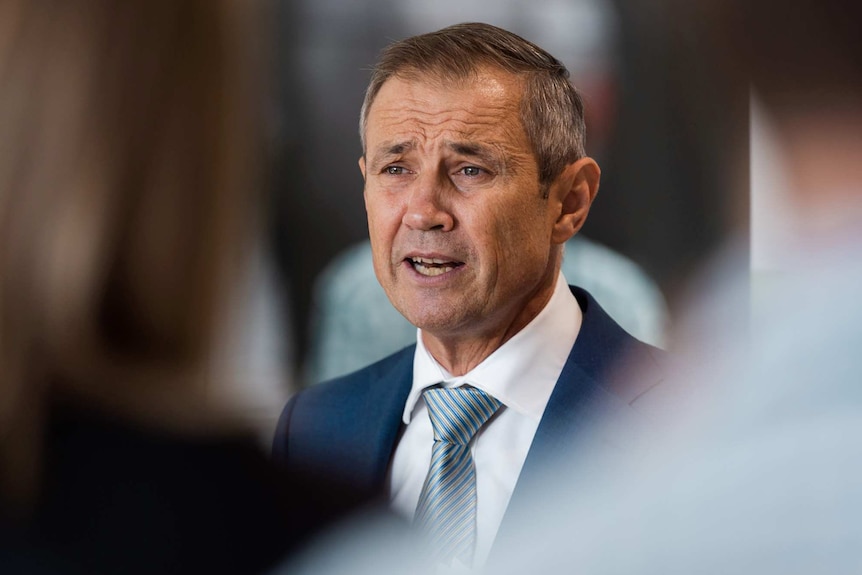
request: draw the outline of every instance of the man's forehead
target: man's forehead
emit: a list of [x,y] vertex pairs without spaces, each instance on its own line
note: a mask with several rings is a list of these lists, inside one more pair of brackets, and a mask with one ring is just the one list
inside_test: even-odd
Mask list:
[[390,78],[381,88],[369,111],[365,134],[368,157],[386,162],[389,157],[418,151],[424,153],[437,152],[477,157],[498,158],[502,155],[515,155],[532,151],[522,123],[520,102],[522,92],[520,78],[504,70],[489,68],[480,70],[477,76],[447,85],[439,75],[418,73]]
[[520,122],[520,91],[507,80],[493,77],[482,77],[460,85],[445,86],[438,82],[429,83],[422,80],[391,79],[383,86],[369,109],[367,130],[402,131],[409,132],[418,127],[429,132],[446,131],[457,127],[462,134],[458,140],[473,132],[497,131],[501,123]]
[[520,101],[524,87],[524,82],[521,76],[496,66],[486,65],[478,65],[468,74],[449,74],[444,71],[431,70],[420,70],[411,68],[397,72],[388,78],[381,86],[371,106],[373,108],[381,93],[414,88],[421,88],[446,92],[457,91],[483,93],[489,96],[508,97]]

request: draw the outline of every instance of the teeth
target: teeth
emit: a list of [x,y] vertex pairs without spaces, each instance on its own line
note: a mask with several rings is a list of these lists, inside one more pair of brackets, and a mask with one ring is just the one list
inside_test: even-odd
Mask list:
[[449,263],[445,260],[435,258],[431,258],[413,257],[412,261],[417,264],[444,264]]
[[432,277],[441,275],[453,270],[455,267],[450,261],[434,258],[411,257],[411,261],[413,262],[415,270],[422,275]]
[[421,274],[427,276],[438,276],[448,272],[455,268],[451,266],[435,267],[428,267],[422,264],[417,263],[414,267],[415,270]]

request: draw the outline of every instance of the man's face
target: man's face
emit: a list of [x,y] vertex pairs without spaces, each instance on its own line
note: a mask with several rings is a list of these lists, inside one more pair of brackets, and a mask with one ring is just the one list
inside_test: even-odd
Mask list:
[[538,167],[519,117],[521,83],[514,75],[487,68],[476,78],[445,87],[435,80],[390,78],[382,87],[369,111],[366,134],[366,155],[359,161],[365,180],[365,200],[376,275],[395,307],[412,323],[436,337],[510,338],[536,315],[550,298],[556,278],[553,226],[559,214],[556,203],[544,198],[539,184]]

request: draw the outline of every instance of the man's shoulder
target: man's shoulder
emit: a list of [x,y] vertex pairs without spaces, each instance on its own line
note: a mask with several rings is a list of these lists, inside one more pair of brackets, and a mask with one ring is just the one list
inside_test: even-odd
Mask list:
[[630,334],[605,312],[601,306],[587,291],[575,286],[569,286],[583,312],[583,323],[570,358],[575,362],[587,373],[623,399],[630,400],[647,391],[652,387],[661,383],[671,364],[671,356],[664,350],[639,340]]

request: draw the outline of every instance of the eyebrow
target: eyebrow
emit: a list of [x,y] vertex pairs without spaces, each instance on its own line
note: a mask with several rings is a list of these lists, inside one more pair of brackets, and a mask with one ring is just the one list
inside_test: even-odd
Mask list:
[[404,141],[400,142],[385,142],[376,148],[371,156],[371,163],[378,163],[383,161],[390,157],[400,155],[410,150],[414,149],[416,145],[414,141]]
[[503,158],[487,145],[473,142],[445,142],[446,147],[457,154],[469,157],[477,158],[487,164],[493,166],[498,169],[502,167],[505,163]]
[[[509,163],[491,148],[485,144],[475,142],[447,141],[444,144],[447,149],[459,155],[475,158],[496,169],[500,170]],[[385,142],[376,148],[370,156],[369,164],[375,166],[387,161],[391,158],[408,152],[418,147],[414,139],[396,142]]]

